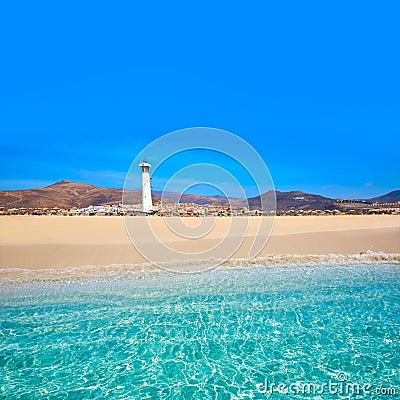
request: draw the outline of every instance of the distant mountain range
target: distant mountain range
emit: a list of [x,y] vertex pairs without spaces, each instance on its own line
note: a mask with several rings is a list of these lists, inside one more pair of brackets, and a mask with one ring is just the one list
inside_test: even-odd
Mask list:
[[[66,208],[76,207],[81,208],[91,205],[111,204],[120,203],[122,198],[123,189],[115,189],[103,188],[88,184],[72,182],[65,180],[64,180],[43,188],[25,190],[5,191],[0,191],[0,206],[4,207],[8,209],[25,207],[26,208],[51,208],[53,207]],[[132,198],[139,203],[141,200],[141,190],[132,191]]]
[[[122,202],[123,189],[104,188],[92,185],[64,180],[46,187],[35,189],[7,191],[0,191],[0,206],[7,209],[14,208],[50,208],[54,207],[65,208],[77,207],[82,208],[90,205],[115,204]],[[298,191],[283,192],[275,191],[277,203],[277,210],[323,210],[340,209],[340,204],[334,199]],[[204,196],[192,194],[182,194],[171,192],[163,192],[164,201],[187,203],[223,205],[228,205],[230,200],[233,207],[244,207],[248,203],[243,199],[228,199],[222,196]],[[259,196],[247,199],[251,209],[260,209],[261,203],[269,204],[273,198],[274,192],[270,191]],[[375,202],[380,203],[400,201],[400,189],[387,194],[369,199],[364,199],[369,203]],[[131,204],[141,204],[141,189],[128,191]],[[158,191],[153,191],[153,201],[158,202],[162,193]]]

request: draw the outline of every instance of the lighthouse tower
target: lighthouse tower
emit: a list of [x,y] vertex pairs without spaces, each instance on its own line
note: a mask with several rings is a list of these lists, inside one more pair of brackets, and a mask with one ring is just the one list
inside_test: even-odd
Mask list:
[[151,165],[144,160],[143,161],[143,162],[139,164],[139,167],[141,167],[142,173],[142,212],[147,213],[147,212],[151,212],[153,208],[151,192],[150,174],[149,172]]

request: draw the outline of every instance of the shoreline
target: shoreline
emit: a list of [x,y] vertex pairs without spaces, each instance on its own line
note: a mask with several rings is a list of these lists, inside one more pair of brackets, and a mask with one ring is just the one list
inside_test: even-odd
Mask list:
[[[52,275],[64,275],[69,270],[82,271],[86,269],[84,274],[94,275],[124,270],[131,272],[158,269],[150,264],[133,246],[127,234],[123,217],[60,217],[0,216],[0,277],[9,279],[15,271],[15,276],[28,275],[33,279],[35,275],[43,275],[46,270]],[[337,259],[357,261],[360,255],[364,255],[364,259],[378,260],[390,256],[395,263],[400,261],[400,217],[388,215],[368,215],[366,216],[338,216],[276,217],[271,236],[261,252],[253,259],[243,256],[254,235],[256,217],[250,218],[249,233],[240,247],[226,263],[233,264],[254,264],[261,260],[274,264],[278,261],[283,263],[295,259],[319,262]],[[214,235],[222,234],[229,218],[219,217],[216,222]],[[162,238],[167,242],[172,238],[167,235]],[[152,219],[152,224],[158,225],[158,219]]]
[[[57,282],[76,283],[88,281],[99,282],[106,280],[136,278],[140,279],[168,275],[174,275],[181,276],[193,274],[197,275],[212,272],[224,272],[262,268],[308,268],[312,269],[316,267],[354,267],[354,265],[365,266],[372,265],[376,266],[383,265],[400,265],[400,253],[388,253],[368,251],[360,254],[329,254],[323,255],[319,254],[288,254],[270,255],[248,259],[237,258],[223,261],[217,266],[207,269],[192,272],[185,270],[180,270],[179,264],[174,263],[164,264],[163,268],[155,266],[151,263],[129,264],[89,265],[48,268],[0,268],[0,281],[3,285],[24,284],[46,282]],[[191,263],[195,267],[201,265],[202,261]]]

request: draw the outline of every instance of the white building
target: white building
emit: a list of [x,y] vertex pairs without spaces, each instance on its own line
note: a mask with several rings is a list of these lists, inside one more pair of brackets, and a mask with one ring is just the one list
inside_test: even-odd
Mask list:
[[150,174],[149,172],[151,165],[144,160],[143,161],[143,162],[139,164],[139,168],[140,166],[142,170],[142,212],[147,213],[153,211],[152,197],[151,192]]

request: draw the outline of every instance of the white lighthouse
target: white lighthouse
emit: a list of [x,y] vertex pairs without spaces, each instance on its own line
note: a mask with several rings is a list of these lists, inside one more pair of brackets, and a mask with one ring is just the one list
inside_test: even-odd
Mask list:
[[153,208],[151,191],[150,174],[149,172],[151,165],[144,160],[143,161],[143,162],[139,164],[142,170],[142,212],[146,213],[151,212]]

